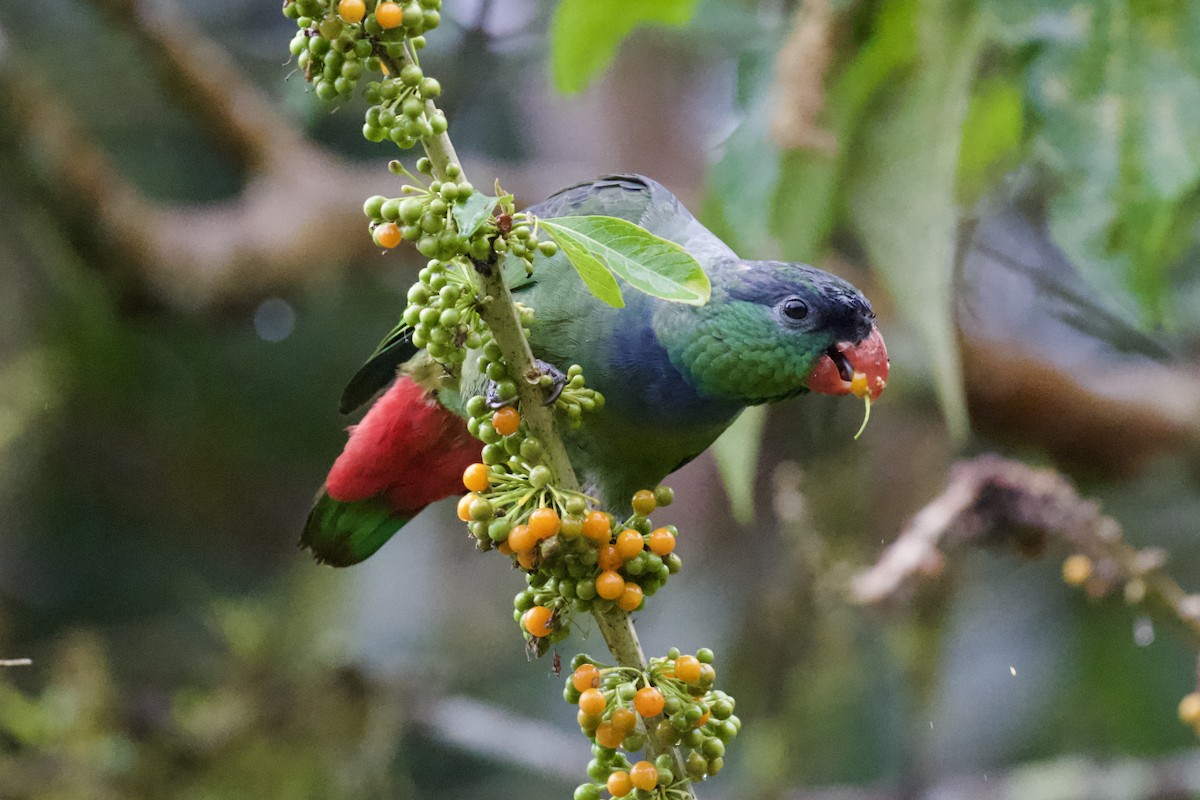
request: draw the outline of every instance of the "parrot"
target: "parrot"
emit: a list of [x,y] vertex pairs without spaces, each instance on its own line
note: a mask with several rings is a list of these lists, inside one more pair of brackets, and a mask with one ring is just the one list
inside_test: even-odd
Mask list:
[[[569,187],[526,210],[540,219],[599,214],[626,220],[683,247],[702,265],[711,285],[710,300],[700,306],[671,302],[638,291],[619,281],[627,304],[613,308],[590,293],[560,250],[509,282],[514,300],[534,310],[528,338],[532,354],[551,371],[565,372],[572,364],[581,366],[588,386],[602,393],[605,402],[577,427],[558,426],[583,491],[605,509],[621,508],[638,489],[652,488],[708,448],[745,408],[814,392],[876,400],[886,385],[890,363],[870,302],[853,284],[800,262],[744,260],[704,226],[661,183],[637,174],[608,175]],[[378,396],[357,425],[351,426],[345,448],[330,470],[309,515],[300,542],[321,563],[346,567],[368,558],[428,504],[463,492],[463,470],[480,459],[481,443],[468,433],[464,420],[466,399],[486,391],[487,379],[468,356],[456,380],[412,344],[401,328],[391,334],[351,381],[342,397],[341,412],[349,413]]]

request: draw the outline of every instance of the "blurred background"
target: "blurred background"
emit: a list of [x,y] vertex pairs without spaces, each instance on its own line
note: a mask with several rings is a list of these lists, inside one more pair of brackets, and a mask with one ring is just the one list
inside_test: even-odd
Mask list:
[[[1184,588],[1200,585],[1200,269],[1200,3],[1195,0],[592,0],[612,24],[580,24],[579,0],[448,0],[423,62],[441,81],[453,139],[477,187],[497,179],[524,204],[596,174],[637,170],[666,184],[745,257],[805,259],[853,280],[873,299],[892,355],[892,382],[858,442],[859,404],[807,397],[750,417],[720,444],[721,464],[707,454],[670,479],[678,501],[654,520],[679,525],[684,570],[636,621],[647,650],[715,648],[718,674],[746,726],[703,798],[1176,798],[1200,796],[1200,755],[1174,707],[1196,684],[1196,646],[1180,628],[1116,597],[1093,601],[1061,582],[1062,545],[1035,561],[979,549],[953,552],[941,574],[884,611],[852,605],[846,586],[941,488],[955,460],[988,450],[1063,470],[1142,546],[1162,547]],[[317,566],[294,546],[313,494],[345,438],[336,403],[344,382],[398,317],[420,258],[373,249],[360,208],[365,196],[397,187],[384,164],[398,152],[361,138],[362,101],[336,107],[317,101],[287,56],[293,28],[275,2],[67,0],[42,8],[0,5],[0,659],[31,658],[32,665],[0,667],[0,798],[568,798],[591,757],[548,659],[527,663],[509,603],[525,582],[496,557],[476,553],[447,503],[430,509],[368,563],[342,572]],[[561,654],[604,653],[599,635],[585,625]]]

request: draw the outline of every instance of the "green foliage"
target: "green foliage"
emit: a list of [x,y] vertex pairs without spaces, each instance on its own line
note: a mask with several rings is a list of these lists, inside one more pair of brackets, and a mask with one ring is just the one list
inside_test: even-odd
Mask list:
[[[637,289],[658,298],[693,305],[702,305],[708,301],[711,287],[707,276],[698,262],[682,246],[652,234],[631,222],[613,217],[597,216],[561,217],[550,220],[540,220],[539,225],[555,239],[597,297],[612,305],[621,305],[619,289],[614,280],[610,285],[598,276],[597,264],[603,272],[611,271]],[[606,294],[600,294],[593,286],[594,282]],[[612,294],[613,288],[617,290],[615,299]]]
[[483,194],[479,192],[475,192],[464,198],[459,198],[453,206],[453,214],[460,235],[467,238],[472,237],[489,218],[496,206],[500,202],[500,198]]
[[554,84],[559,91],[568,94],[579,93],[607,67],[615,55],[619,45],[636,27],[657,24],[679,26],[688,23],[695,10],[697,0],[562,0],[555,11],[551,26],[550,57]]

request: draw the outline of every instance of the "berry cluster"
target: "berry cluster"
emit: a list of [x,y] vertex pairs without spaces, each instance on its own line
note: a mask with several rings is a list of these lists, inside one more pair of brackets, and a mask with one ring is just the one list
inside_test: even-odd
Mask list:
[[[371,0],[285,0],[283,14],[296,22],[299,30],[290,45],[290,50],[320,99],[329,100],[349,98],[364,70],[379,73],[386,70],[380,56],[398,60],[407,54],[406,39],[414,51],[425,47],[424,33],[440,25],[441,0],[413,0],[404,5],[395,2]],[[417,66],[415,80],[404,81],[388,91],[387,106],[394,107],[412,97],[425,98],[436,96],[441,91],[436,81],[427,85]],[[372,83],[367,98],[377,107],[385,102],[384,85],[397,82],[387,77],[382,83]],[[417,116],[433,130],[439,126],[445,131],[445,118],[436,115],[425,117],[423,107]],[[390,128],[372,141],[379,141],[392,133]],[[379,96],[370,100],[372,90]],[[416,143],[414,136],[406,147]]]
[[[467,404],[471,432],[485,442],[480,461],[464,471],[463,483],[468,492],[459,502],[458,513],[484,550],[495,548],[527,573],[528,587],[514,598],[514,618],[538,651],[566,637],[571,613],[616,608],[629,612],[641,609],[646,596],[655,594],[683,564],[674,550],[677,531],[673,526],[652,529],[647,513],[672,501],[673,494],[668,487],[638,491],[633,498],[634,514],[621,526],[615,526],[611,514],[589,509],[587,497],[555,488],[551,469],[542,462],[543,448],[539,440],[525,433],[516,407],[506,405],[492,412],[483,396],[475,396]],[[500,397],[516,390],[497,382]]]
[[[637,800],[653,797],[670,797],[686,781],[700,781],[722,770],[725,747],[740,731],[740,720],[733,715],[734,699],[713,687],[715,675],[712,650],[702,649],[694,655],[684,655],[673,647],[665,658],[651,658],[647,671],[603,665],[584,655],[576,656],[564,690],[564,700],[579,707],[577,718],[583,732],[593,741],[593,759],[587,767],[591,780],[576,789],[575,800],[598,800],[601,788],[606,788],[614,798],[632,795]],[[652,727],[658,746],[682,746],[690,752],[682,765],[684,774],[675,774],[680,767],[669,753],[633,764],[620,750],[635,754],[646,746],[646,731]]]

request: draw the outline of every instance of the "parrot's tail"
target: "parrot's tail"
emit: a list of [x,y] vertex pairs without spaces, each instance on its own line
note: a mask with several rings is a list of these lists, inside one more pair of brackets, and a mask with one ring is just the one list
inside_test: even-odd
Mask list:
[[448,410],[408,376],[399,378],[376,402],[358,425],[352,427],[346,447],[334,464],[308,518],[299,544],[310,549],[318,561],[336,566],[349,566],[368,558],[426,505],[462,491],[462,471],[479,459],[481,444],[467,433],[463,420]]

